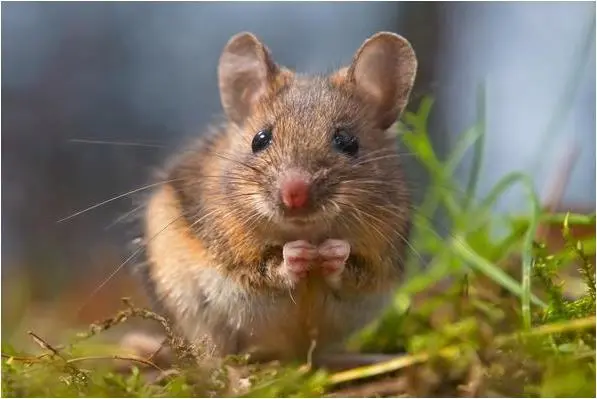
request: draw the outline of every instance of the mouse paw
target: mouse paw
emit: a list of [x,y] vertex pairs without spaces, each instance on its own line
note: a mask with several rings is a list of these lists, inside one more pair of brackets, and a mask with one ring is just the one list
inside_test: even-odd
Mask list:
[[284,262],[281,270],[284,275],[294,284],[306,276],[314,259],[317,257],[317,251],[316,247],[303,240],[287,242],[283,247],[283,256]]
[[321,262],[322,272],[327,282],[333,286],[338,286],[340,283],[340,277],[345,268],[346,262],[350,254],[350,245],[347,241],[335,239],[329,239],[319,246],[318,251]]

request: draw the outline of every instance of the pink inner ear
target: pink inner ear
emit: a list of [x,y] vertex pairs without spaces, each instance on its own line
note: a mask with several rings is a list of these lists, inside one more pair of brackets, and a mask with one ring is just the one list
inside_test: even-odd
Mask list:
[[247,104],[251,102],[251,88],[247,86],[243,88],[241,85],[240,89],[242,90],[240,98],[242,103]]
[[394,80],[395,73],[393,65],[388,65],[392,60],[382,46],[373,43],[360,54],[355,69],[355,80],[360,91],[372,100],[381,105],[392,97],[395,90],[395,86],[398,82]]
[[376,116],[380,127],[387,128],[393,124],[399,116],[407,101],[413,83],[416,66],[416,59],[412,50],[407,42],[394,35],[380,35],[367,40],[358,52],[353,63],[352,77],[358,92],[375,108]]
[[370,76],[364,76],[360,81],[356,81],[359,86],[359,91],[366,95],[370,100],[374,101],[379,104],[383,102],[383,97],[384,97],[382,89],[379,83],[373,80],[375,79]]
[[240,124],[247,117],[254,105],[264,93],[267,87],[268,81],[268,60],[263,58],[259,50],[252,47],[250,48],[239,48],[234,52],[225,53],[225,59],[221,62],[220,69],[220,86],[223,103],[229,118]]

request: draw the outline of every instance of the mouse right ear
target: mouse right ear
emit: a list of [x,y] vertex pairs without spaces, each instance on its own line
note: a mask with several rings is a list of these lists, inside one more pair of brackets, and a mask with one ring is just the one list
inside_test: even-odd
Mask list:
[[414,83],[417,67],[417,60],[414,50],[408,41],[401,36],[388,32],[380,32],[367,39],[356,53],[350,66],[337,72],[331,79],[336,82],[346,82],[350,85],[373,106],[379,126],[384,129],[389,128],[399,117],[407,103]]
[[218,81],[222,105],[228,118],[236,124],[241,125],[251,112],[253,106],[265,95],[275,79],[279,71],[278,66],[274,63],[268,50],[252,33],[244,32],[233,36],[228,42],[223,51],[219,61],[218,72]]

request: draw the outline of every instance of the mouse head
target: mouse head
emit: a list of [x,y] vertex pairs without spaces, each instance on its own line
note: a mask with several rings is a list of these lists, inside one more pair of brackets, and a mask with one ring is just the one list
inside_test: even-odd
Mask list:
[[414,82],[417,64],[414,52],[408,41],[396,34],[383,32],[371,37],[358,49],[350,65],[328,76],[300,76],[274,62],[267,48],[251,33],[241,33],[231,38],[221,56],[218,70],[219,86],[223,108],[230,122],[230,152],[234,157],[227,167],[231,176],[251,176],[242,180],[230,179],[226,188],[228,193],[243,192],[246,199],[241,206],[251,208],[254,214],[289,228],[312,228],[314,224],[331,221],[339,215],[349,215],[397,194],[404,184],[398,168],[395,133],[390,135],[385,131],[395,123],[406,105]]

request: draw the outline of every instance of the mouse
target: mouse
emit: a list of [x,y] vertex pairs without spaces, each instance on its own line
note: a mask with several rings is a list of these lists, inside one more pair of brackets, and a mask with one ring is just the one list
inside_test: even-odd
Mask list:
[[157,309],[165,314],[179,333],[191,343],[209,341],[215,355],[247,354],[252,360],[299,360],[341,352],[348,337],[379,317],[391,302],[402,278],[411,226],[411,205],[408,185],[401,164],[397,133],[392,129],[406,106],[416,77],[417,59],[412,46],[403,36],[390,32],[379,32],[366,39],[355,53],[349,65],[324,75],[303,75],[275,62],[269,49],[251,32],[235,34],[224,47],[216,70],[223,116],[167,161],[155,180],[161,183],[149,194],[142,220],[143,273],[145,285]]

